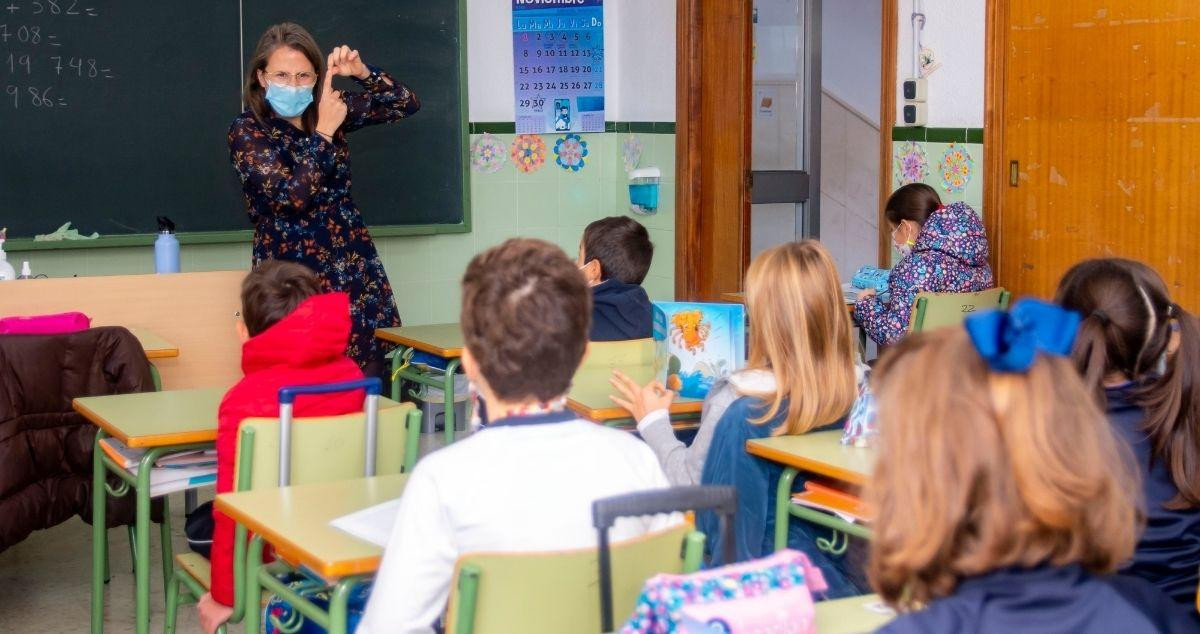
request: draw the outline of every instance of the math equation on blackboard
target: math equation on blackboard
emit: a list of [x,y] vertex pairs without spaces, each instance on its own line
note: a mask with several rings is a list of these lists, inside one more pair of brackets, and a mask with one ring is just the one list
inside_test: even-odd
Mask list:
[[516,104],[515,125],[517,133],[600,132],[604,131],[604,45],[602,0],[513,0],[514,77]]
[[114,70],[101,59],[89,56],[72,45],[69,39],[61,36],[60,31],[72,22],[93,21],[100,16],[100,10],[91,4],[92,0],[0,0],[0,71],[4,76],[4,91],[0,109],[60,109],[69,107],[72,99],[72,89],[84,82],[101,82],[115,78]]

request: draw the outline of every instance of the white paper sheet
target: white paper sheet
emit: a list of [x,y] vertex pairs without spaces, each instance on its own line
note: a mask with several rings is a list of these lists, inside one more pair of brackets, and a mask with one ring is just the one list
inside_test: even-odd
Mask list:
[[330,525],[353,536],[381,547],[385,547],[390,535],[399,508],[400,497],[332,520]]

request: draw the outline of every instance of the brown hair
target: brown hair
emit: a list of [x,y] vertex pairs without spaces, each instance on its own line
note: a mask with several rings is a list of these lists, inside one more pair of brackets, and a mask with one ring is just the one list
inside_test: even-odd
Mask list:
[[785,422],[774,430],[774,434],[800,434],[838,419],[847,413],[856,395],[854,366],[855,344],[836,269],[827,250],[815,240],[782,244],[763,252],[751,263],[746,279],[746,300],[751,325],[748,369],[770,370],[776,381],[775,393],[759,395],[771,402],[763,417],[752,422],[760,424],[774,418],[786,403],[787,413]]
[[993,373],[974,349],[964,329],[913,334],[885,353],[872,376],[882,433],[878,460],[867,486],[866,499],[876,513],[868,569],[873,586],[887,602],[906,610],[953,593],[959,580],[1001,568],[1078,564],[1092,572],[1107,574],[1131,556],[1140,530],[1139,482],[1129,450],[1117,440],[1067,358],[1039,356],[1027,373]]
[[911,220],[922,226],[931,214],[943,205],[936,190],[930,186],[923,183],[912,183],[903,186],[896,190],[889,198],[885,206],[885,218],[893,225],[897,225],[904,220]]
[[614,278],[625,284],[641,284],[649,270],[653,255],[653,246],[646,228],[635,220],[626,216],[613,216],[591,222],[585,229],[582,237],[584,264],[593,259],[601,264],[601,281]]
[[[268,60],[278,47],[287,46],[304,54],[313,66],[318,77],[313,90],[318,91],[323,84],[325,72],[325,60],[313,36],[299,24],[284,22],[268,27],[260,38],[248,66],[243,87],[243,102],[251,111],[258,122],[265,126],[267,120],[273,116],[273,112],[265,97],[265,92],[258,80],[258,71],[265,71]],[[317,106],[318,96],[314,91],[314,100],[302,115],[303,128],[308,133],[312,133],[315,129],[318,113]]]
[[307,299],[322,292],[320,281],[310,269],[298,263],[271,259],[260,262],[243,280],[241,292],[242,317],[250,336],[255,336],[266,330],[288,315]]
[[[1105,402],[1104,379],[1117,373],[1136,383],[1133,391],[1134,401],[1147,411],[1142,427],[1150,439],[1154,459],[1164,461],[1179,494],[1165,505],[1167,509],[1182,509],[1200,506],[1200,321],[1171,301],[1164,280],[1147,265],[1131,260],[1111,258],[1082,261],[1069,270],[1059,284],[1055,301],[1084,315],[1072,355],[1079,370],[1101,404]],[[1171,354],[1168,350],[1172,335],[1171,322],[1179,325],[1179,348]],[[1165,354],[1165,370],[1160,374],[1156,367]]]
[[519,401],[532,398],[545,402],[566,394],[586,348],[592,308],[591,296],[583,275],[560,248],[547,242],[533,239],[512,239],[477,255],[470,262],[462,281],[461,326],[466,344],[487,384],[496,396],[507,401]]

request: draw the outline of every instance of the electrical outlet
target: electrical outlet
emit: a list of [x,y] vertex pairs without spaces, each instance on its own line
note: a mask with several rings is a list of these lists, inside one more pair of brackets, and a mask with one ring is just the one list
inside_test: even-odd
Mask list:
[[927,119],[927,107],[925,103],[906,103],[903,107],[902,116],[903,114],[903,124],[907,126],[925,126]]
[[927,80],[923,78],[908,78],[903,81],[902,88],[903,100],[913,102],[925,102],[927,98]]

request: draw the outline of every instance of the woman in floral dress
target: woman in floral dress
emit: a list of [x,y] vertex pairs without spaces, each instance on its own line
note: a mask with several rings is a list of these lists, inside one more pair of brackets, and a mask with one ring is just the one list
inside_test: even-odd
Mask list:
[[[365,64],[358,51],[339,45],[324,60],[314,39],[304,28],[291,22],[271,26],[261,37],[247,73],[243,95],[247,108],[231,125],[228,136],[232,162],[241,179],[248,215],[255,228],[252,260],[279,259],[299,262],[316,271],[326,288],[350,294],[353,327],[346,353],[371,376],[382,372],[384,349],[373,333],[376,328],[401,324],[391,287],[366,224],[351,195],[351,169],[346,134],[369,125],[392,122],[414,114],[421,105],[415,93],[380,69]],[[330,83],[335,75],[353,78],[364,90],[352,93],[334,90]]]

